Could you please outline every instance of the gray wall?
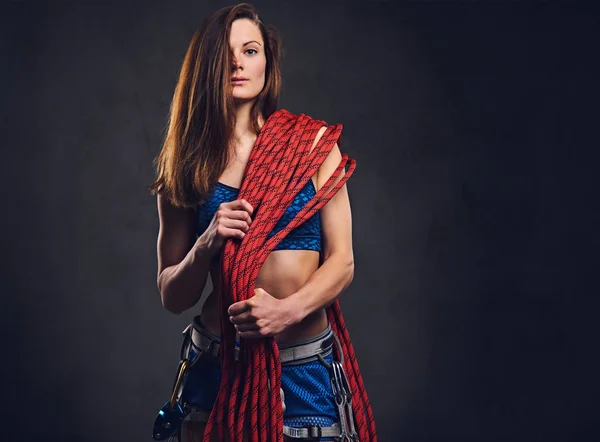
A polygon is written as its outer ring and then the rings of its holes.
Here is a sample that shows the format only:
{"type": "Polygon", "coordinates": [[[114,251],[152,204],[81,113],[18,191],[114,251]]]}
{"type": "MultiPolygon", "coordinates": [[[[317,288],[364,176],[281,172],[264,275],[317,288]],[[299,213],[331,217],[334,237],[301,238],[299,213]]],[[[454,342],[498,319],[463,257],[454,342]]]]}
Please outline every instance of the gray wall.
{"type": "MultiPolygon", "coordinates": [[[[413,2],[400,6],[392,2],[289,2],[255,2],[264,21],[280,28],[285,48],[282,108],[344,125],[342,150],[357,160],[357,170],[348,183],[352,206],[356,276],[341,301],[373,407],[381,441],[565,441],[586,435],[592,421],[597,345],[592,338],[593,299],[597,293],[598,210],[594,182],[598,143],[588,135],[598,115],[591,88],[597,77],[597,16],[580,7],[547,2],[413,2]]],[[[202,18],[223,4],[202,2],[60,2],[6,1],[1,3],[2,105],[2,315],[4,440],[120,441],[149,440],[154,416],[167,397],[176,365],[181,330],[195,312],[173,316],[161,308],[156,283],[157,204],[145,187],[153,180],[152,160],[159,149],[172,93],[187,44],[202,18]]]]}

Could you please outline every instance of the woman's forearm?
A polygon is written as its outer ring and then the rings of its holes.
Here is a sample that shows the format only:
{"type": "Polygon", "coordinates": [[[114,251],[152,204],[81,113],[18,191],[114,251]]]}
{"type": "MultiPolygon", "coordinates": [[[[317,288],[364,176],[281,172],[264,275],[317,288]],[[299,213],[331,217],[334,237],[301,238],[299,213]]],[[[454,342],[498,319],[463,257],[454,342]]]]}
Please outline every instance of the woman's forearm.
{"type": "Polygon", "coordinates": [[[354,273],[354,268],[353,257],[345,254],[333,254],[325,260],[321,266],[313,273],[306,283],[293,294],[284,300],[295,313],[296,321],[299,322],[313,312],[319,309],[325,308],[332,304],[343,291],[349,286],[353,279],[354,273]]]}
{"type": "Polygon", "coordinates": [[[161,296],[163,306],[169,311],[175,314],[179,314],[195,305],[200,298],[205,287],[209,272],[212,259],[214,255],[201,242],[197,242],[190,250],[185,257],[179,264],[167,267],[162,271],[158,278],[158,286],[161,296]]]}

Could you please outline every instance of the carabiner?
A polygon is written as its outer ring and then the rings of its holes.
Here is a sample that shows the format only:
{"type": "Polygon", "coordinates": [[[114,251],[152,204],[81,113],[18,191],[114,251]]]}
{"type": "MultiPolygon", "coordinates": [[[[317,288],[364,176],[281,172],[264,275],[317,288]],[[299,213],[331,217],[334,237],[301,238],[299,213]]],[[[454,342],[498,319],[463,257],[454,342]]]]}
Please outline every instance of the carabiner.
{"type": "Polygon", "coordinates": [[[358,435],[356,431],[354,423],[354,419],[352,407],[352,394],[346,374],[342,364],[339,364],[337,368],[340,379],[345,397],[346,415],[348,420],[350,436],[353,440],[358,440],[358,435]]]}
{"type": "Polygon", "coordinates": [[[179,399],[184,378],[189,364],[188,359],[182,359],[179,364],[178,373],[175,380],[170,401],[169,401],[171,408],[175,407],[175,403],[177,403],[179,399]]]}

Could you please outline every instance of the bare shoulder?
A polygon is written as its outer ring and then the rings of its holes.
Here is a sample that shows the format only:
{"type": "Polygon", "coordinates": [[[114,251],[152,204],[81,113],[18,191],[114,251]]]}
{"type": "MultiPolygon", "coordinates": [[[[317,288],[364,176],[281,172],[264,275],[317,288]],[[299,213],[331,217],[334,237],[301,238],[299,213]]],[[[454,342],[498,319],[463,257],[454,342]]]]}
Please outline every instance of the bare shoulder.
{"type": "Polygon", "coordinates": [[[311,152],[317,144],[326,130],[327,128],[327,126],[322,126],[319,130],[311,147],[311,152]]]}
{"type": "MultiPolygon", "coordinates": [[[[326,129],[327,129],[327,126],[322,126],[317,133],[310,150],[310,154],[318,143],[326,129]]],[[[318,173],[315,173],[311,178],[313,182],[314,186],[317,191],[319,190],[318,173]]]]}

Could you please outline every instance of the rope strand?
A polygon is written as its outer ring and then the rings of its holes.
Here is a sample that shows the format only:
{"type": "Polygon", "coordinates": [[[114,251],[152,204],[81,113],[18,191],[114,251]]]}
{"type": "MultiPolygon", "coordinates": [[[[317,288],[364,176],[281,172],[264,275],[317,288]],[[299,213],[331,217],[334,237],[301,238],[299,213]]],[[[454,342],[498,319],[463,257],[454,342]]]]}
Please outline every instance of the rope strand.
{"type": "MultiPolygon", "coordinates": [[[[313,119],[303,114],[297,117],[283,108],[272,114],[264,124],[251,152],[238,198],[246,199],[254,208],[252,225],[242,241],[229,239],[224,244],[221,259],[222,272],[219,299],[221,318],[221,355],[222,379],[218,395],[204,431],[203,442],[209,442],[214,426],[218,429],[219,440],[223,441],[226,431],[230,442],[242,442],[245,430],[249,430],[249,441],[254,442],[283,442],[283,415],[280,391],[281,385],[281,366],[278,347],[274,338],[241,340],[239,361],[234,360],[235,328],[229,323],[227,310],[230,304],[254,297],[255,282],[262,265],[276,245],[291,231],[319,211],[340,189],[354,172],[357,163],[344,153],[337,168],[315,195],[284,228],[268,239],[268,236],[298,193],[318,170],[341,137],[342,124],[329,126],[323,121],[313,119]],[[318,132],[323,126],[327,128],[311,152],[311,147],[318,132]]],[[[331,326],[340,340],[344,361],[344,367],[352,393],[352,407],[360,442],[376,442],[377,438],[373,416],[351,341],[342,316],[338,299],[325,310],[331,326]]]]}

